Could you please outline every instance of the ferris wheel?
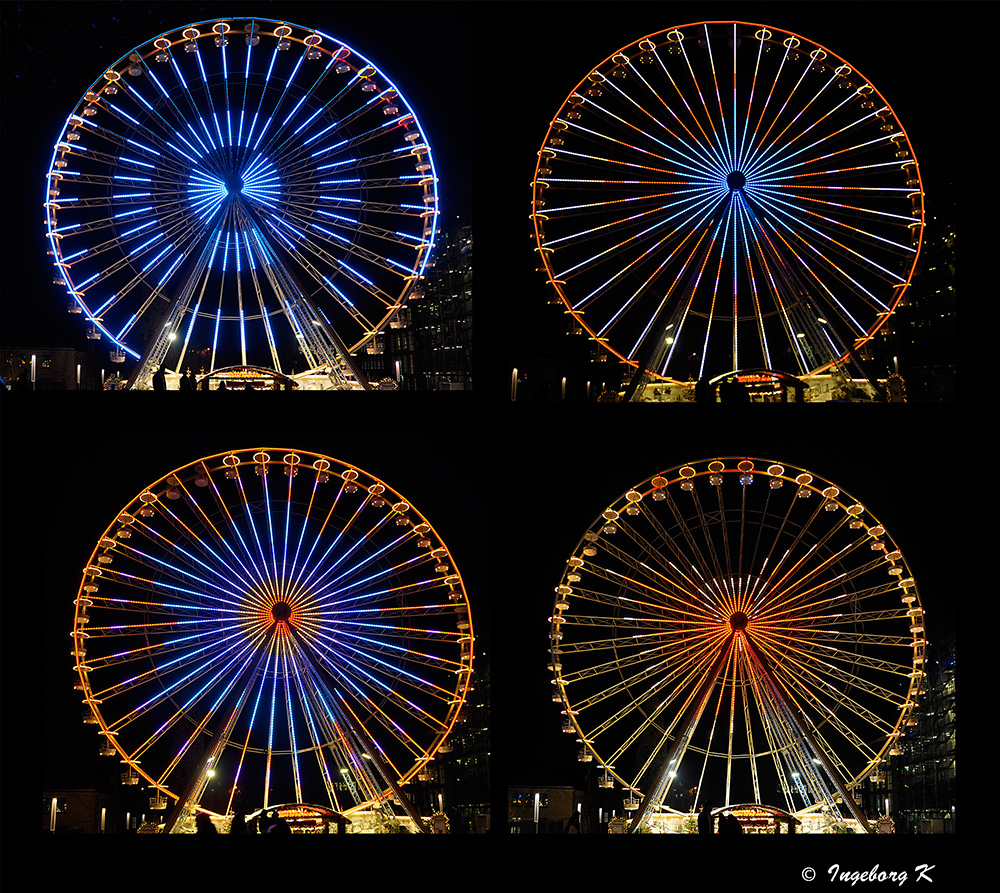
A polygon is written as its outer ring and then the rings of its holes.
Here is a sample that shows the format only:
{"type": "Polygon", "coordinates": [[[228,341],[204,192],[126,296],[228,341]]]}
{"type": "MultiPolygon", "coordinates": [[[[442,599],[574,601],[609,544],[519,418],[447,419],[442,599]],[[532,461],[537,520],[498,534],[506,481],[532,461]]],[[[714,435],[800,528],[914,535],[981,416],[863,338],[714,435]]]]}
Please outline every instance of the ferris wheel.
{"type": "Polygon", "coordinates": [[[906,131],[876,87],[851,64],[819,44],[785,30],[743,22],[701,22],[654,33],[618,50],[590,71],[566,97],[545,134],[532,185],[532,217],[541,270],[554,291],[552,298],[595,343],[596,356],[610,354],[657,379],[685,381],[737,371],[766,369],[799,375],[817,374],[851,357],[890,317],[914,274],[924,226],[923,192],[918,165],[906,131]]]}
{"type": "Polygon", "coordinates": [[[210,372],[222,367],[260,365],[281,372],[320,369],[340,388],[368,386],[352,355],[362,349],[378,352],[380,332],[391,325],[428,263],[436,234],[437,181],[428,140],[411,107],[389,77],[354,49],[320,31],[284,22],[250,18],[202,21],[142,43],[105,70],[89,88],[68,117],[56,143],[46,181],[46,228],[58,283],[68,291],[70,311],[86,319],[89,337],[108,340],[114,362],[135,361],[129,385],[144,388],[160,365],[210,372]]]}
{"type": "Polygon", "coordinates": [[[418,825],[422,822],[402,790],[409,782],[429,775],[453,728],[465,720],[463,705],[472,675],[473,633],[464,583],[446,544],[419,511],[380,479],[339,460],[306,451],[262,448],[221,453],[184,465],[144,489],[118,513],[98,541],[80,582],[72,631],[78,688],[83,692],[84,720],[99,727],[101,752],[123,760],[123,782],[149,785],[152,807],[167,811],[166,830],[185,828],[194,807],[218,815],[287,803],[315,803],[345,814],[369,810],[391,821],[391,799],[401,803],[418,825]]]}
{"type": "Polygon", "coordinates": [[[867,824],[851,793],[859,781],[882,771],[889,755],[897,754],[925,681],[924,615],[914,579],[898,546],[867,508],[837,486],[804,469],[754,458],[721,458],[672,467],[631,488],[608,506],[586,530],[567,562],[558,586],[550,626],[554,700],[562,704],[564,731],[578,738],[580,760],[598,762],[603,787],[621,786],[636,829],[677,790],[697,790],[698,802],[780,804],[790,813],[821,812],[867,824]]]}

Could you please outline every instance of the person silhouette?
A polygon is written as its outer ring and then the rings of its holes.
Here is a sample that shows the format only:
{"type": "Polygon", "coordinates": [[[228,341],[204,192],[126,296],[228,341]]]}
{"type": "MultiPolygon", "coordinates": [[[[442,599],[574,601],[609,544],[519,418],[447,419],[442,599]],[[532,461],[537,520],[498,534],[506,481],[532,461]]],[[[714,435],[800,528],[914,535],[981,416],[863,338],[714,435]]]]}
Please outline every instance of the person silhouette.
{"type": "Polygon", "coordinates": [[[736,815],[732,813],[726,813],[719,818],[719,834],[743,834],[742,826],[736,815]]]}
{"type": "Polygon", "coordinates": [[[230,833],[247,833],[247,825],[244,810],[238,807],[233,817],[230,828],[230,833]]]}
{"type": "Polygon", "coordinates": [[[698,820],[698,828],[699,834],[711,834],[715,833],[714,824],[714,818],[712,814],[712,803],[707,801],[703,805],[698,820]]]}

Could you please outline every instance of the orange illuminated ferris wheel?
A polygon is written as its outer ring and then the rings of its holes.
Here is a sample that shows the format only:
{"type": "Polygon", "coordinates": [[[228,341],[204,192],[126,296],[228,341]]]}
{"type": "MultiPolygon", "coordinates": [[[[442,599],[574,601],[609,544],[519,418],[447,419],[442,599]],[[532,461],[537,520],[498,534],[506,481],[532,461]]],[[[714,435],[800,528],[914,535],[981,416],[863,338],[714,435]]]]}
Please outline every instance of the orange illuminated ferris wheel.
{"type": "Polygon", "coordinates": [[[659,379],[687,381],[748,369],[773,369],[797,375],[817,374],[850,357],[879,330],[894,311],[914,274],[924,226],[923,188],[912,144],[894,111],[872,81],[835,52],[801,35],[761,24],[713,21],[686,24],[648,35],[614,52],[584,75],[556,111],[542,142],[532,183],[532,219],[539,267],[575,330],[591,337],[596,357],[611,354],[638,371],[659,379]]]}
{"type": "Polygon", "coordinates": [[[222,453],[189,463],[152,483],[119,511],[98,541],[82,575],[72,629],[77,687],[83,692],[84,720],[98,727],[101,752],[123,761],[123,783],[148,785],[152,809],[166,810],[165,830],[183,830],[196,808],[219,816],[289,803],[320,803],[344,815],[364,811],[394,822],[393,801],[421,828],[421,819],[405,796],[404,785],[430,775],[434,760],[451,749],[446,741],[463,714],[472,673],[473,633],[464,583],[449,550],[425,516],[389,485],[357,467],[314,452],[261,447],[222,453]]]}
{"type": "Polygon", "coordinates": [[[564,731],[577,737],[580,760],[598,763],[602,787],[622,789],[634,830],[644,824],[675,792],[697,790],[696,802],[779,804],[790,813],[816,813],[868,823],[852,796],[856,784],[879,771],[900,746],[925,683],[924,615],[914,579],[898,546],[868,509],[840,488],[809,471],[774,461],[741,457],[698,461],[664,470],[623,493],[591,522],[568,559],[558,585],[550,627],[554,698],[562,706],[564,731]]]}

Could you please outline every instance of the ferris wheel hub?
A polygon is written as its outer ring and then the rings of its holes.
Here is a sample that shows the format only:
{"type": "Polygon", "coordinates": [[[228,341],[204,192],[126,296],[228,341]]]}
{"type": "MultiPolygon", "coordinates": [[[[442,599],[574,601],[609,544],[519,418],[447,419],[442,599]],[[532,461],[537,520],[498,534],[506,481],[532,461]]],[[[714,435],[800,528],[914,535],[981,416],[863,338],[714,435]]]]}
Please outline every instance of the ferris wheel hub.
{"type": "Polygon", "coordinates": [[[275,621],[287,623],[292,615],[292,608],[287,602],[276,602],[271,609],[271,615],[275,621]]]}
{"type": "Polygon", "coordinates": [[[730,616],[729,621],[730,626],[733,631],[741,631],[745,630],[749,622],[749,618],[742,612],[736,612],[730,616]]]}
{"type": "Polygon", "coordinates": [[[743,189],[746,184],[746,179],[745,175],[738,171],[732,171],[727,177],[727,185],[731,191],[739,190],[743,189]]]}

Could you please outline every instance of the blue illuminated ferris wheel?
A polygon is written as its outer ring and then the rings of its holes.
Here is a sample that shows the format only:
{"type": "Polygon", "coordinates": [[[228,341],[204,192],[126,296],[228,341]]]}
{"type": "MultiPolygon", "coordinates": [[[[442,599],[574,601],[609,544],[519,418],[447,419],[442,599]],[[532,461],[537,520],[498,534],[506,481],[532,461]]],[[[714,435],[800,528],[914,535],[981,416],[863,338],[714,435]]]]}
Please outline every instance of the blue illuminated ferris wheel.
{"type": "Polygon", "coordinates": [[[589,333],[598,355],[612,354],[638,371],[663,380],[691,381],[736,371],[764,369],[804,376],[820,373],[855,355],[894,312],[914,273],[924,226],[923,191],[918,167],[907,133],[874,84],[843,59],[813,41],[781,29],[743,22],[702,22],[653,33],[610,55],[578,83],[553,118],[541,148],[534,178],[532,216],[540,268],[577,331],[589,333]]]}
{"type": "Polygon", "coordinates": [[[473,633],[465,584],[446,543],[419,510],[386,483],[352,464],[302,450],[262,448],[230,451],[200,459],[172,471],[142,490],[117,513],[98,541],[79,581],[72,636],[77,689],[82,693],[84,720],[96,728],[101,753],[121,761],[123,784],[145,786],[166,832],[189,829],[196,810],[222,817],[285,804],[312,804],[379,825],[409,816],[419,829],[423,823],[406,793],[406,785],[431,779],[455,726],[465,721],[464,702],[472,681],[473,633]]]}
{"type": "Polygon", "coordinates": [[[319,370],[334,388],[367,387],[354,356],[359,350],[377,351],[379,334],[392,323],[427,265],[433,248],[437,213],[437,182],[429,144],[412,108],[386,74],[346,44],[314,29],[264,19],[226,19],[193,24],[140,45],[113,64],[91,85],[66,121],[54,149],[46,184],[47,236],[58,282],[68,290],[70,311],[83,315],[91,338],[108,340],[113,361],[132,363],[129,385],[147,388],[156,368],[208,373],[231,366],[259,366],[279,372],[319,370]]]}

